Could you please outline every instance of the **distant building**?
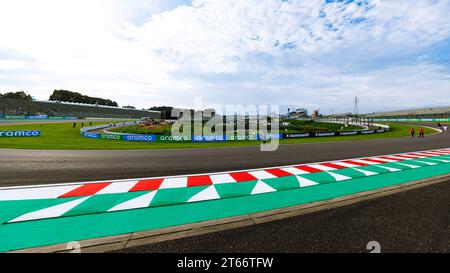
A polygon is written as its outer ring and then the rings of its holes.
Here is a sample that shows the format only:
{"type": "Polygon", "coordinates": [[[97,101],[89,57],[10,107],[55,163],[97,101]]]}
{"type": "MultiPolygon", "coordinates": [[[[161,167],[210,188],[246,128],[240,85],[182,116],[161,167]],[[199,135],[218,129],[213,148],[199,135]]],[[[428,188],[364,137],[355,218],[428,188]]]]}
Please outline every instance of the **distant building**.
{"type": "Polygon", "coordinates": [[[419,109],[403,110],[397,111],[383,112],[368,114],[367,117],[372,118],[376,118],[391,119],[389,118],[398,119],[415,119],[438,118],[446,118],[444,119],[450,118],[450,107],[438,107],[436,108],[425,108],[419,109]]]}
{"type": "Polygon", "coordinates": [[[314,119],[319,118],[319,110],[314,110],[312,117],[314,119]]]}
{"type": "Polygon", "coordinates": [[[288,119],[300,119],[309,118],[308,110],[303,108],[299,108],[292,112],[289,112],[287,116],[288,119]]]}

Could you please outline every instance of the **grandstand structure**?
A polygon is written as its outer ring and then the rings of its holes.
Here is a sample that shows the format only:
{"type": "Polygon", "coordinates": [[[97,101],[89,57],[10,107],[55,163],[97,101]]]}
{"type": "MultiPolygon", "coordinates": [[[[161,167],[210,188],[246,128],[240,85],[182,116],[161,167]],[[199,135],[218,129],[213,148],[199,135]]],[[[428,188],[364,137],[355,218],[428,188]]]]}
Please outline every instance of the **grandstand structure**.
{"type": "Polygon", "coordinates": [[[374,118],[379,119],[377,118],[390,119],[450,119],[450,107],[437,107],[435,108],[431,108],[415,109],[395,111],[374,113],[365,116],[369,118],[374,118]]]}
{"type": "Polygon", "coordinates": [[[0,98],[0,118],[3,117],[13,116],[17,117],[24,116],[34,116],[45,115],[49,117],[74,117],[82,119],[87,118],[113,118],[138,119],[146,117],[150,118],[159,119],[161,118],[161,112],[157,111],[131,109],[115,107],[72,103],[67,103],[48,101],[31,101],[19,100],[0,98]]]}

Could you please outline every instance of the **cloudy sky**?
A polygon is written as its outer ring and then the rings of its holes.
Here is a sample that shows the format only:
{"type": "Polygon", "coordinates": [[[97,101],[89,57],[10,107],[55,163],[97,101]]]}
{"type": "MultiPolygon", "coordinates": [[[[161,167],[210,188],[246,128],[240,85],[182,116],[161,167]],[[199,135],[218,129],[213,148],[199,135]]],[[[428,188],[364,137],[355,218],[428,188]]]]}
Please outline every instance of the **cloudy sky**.
{"type": "Polygon", "coordinates": [[[39,99],[47,99],[54,89],[67,89],[118,101],[122,105],[132,104],[138,107],[193,104],[193,97],[202,97],[204,104],[288,104],[301,105],[311,110],[317,108],[324,112],[349,112],[353,110],[352,98],[359,95],[361,112],[450,104],[450,0],[192,0],[0,0],[0,92],[26,90],[39,99]]]}

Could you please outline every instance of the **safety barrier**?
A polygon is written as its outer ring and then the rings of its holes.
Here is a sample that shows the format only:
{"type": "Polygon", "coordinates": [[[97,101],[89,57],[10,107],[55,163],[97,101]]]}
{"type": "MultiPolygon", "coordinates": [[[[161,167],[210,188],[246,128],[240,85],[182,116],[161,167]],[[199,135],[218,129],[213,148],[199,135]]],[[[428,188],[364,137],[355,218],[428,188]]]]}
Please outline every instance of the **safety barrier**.
{"type": "Polygon", "coordinates": [[[306,133],[293,133],[271,134],[264,135],[260,134],[236,135],[232,136],[220,135],[203,135],[183,136],[161,135],[128,134],[124,133],[118,133],[109,131],[110,129],[139,124],[139,122],[125,122],[127,123],[115,124],[107,124],[82,128],[80,132],[82,136],[88,138],[112,140],[118,140],[132,142],[215,142],[238,141],[257,141],[273,139],[313,138],[318,137],[348,136],[361,135],[367,135],[371,134],[384,133],[390,130],[389,126],[378,124],[374,124],[380,128],[376,130],[358,130],[352,131],[330,132],[306,133]]]}
{"type": "Polygon", "coordinates": [[[0,114],[0,119],[11,120],[76,120],[79,118],[75,117],[67,117],[69,116],[61,117],[57,117],[44,115],[30,116],[8,116],[2,117],[0,114]]]}
{"type": "Polygon", "coordinates": [[[395,119],[391,118],[376,118],[378,119],[374,119],[374,121],[393,122],[450,122],[450,118],[421,118],[417,119],[409,118],[399,118],[395,119]]]}

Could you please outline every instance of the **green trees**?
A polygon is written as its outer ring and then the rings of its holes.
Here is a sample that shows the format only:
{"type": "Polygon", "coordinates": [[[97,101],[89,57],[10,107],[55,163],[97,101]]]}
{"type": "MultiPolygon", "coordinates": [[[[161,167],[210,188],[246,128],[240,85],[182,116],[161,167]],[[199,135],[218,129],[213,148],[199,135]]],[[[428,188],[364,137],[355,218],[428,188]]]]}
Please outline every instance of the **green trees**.
{"type": "Polygon", "coordinates": [[[84,95],[83,95],[79,93],[66,90],[54,90],[53,94],[50,96],[49,100],[52,101],[68,102],[77,103],[82,103],[96,105],[110,106],[114,107],[118,107],[118,106],[117,102],[106,99],[91,97],[84,95]]]}
{"type": "Polygon", "coordinates": [[[160,111],[161,113],[161,118],[164,119],[171,119],[172,117],[171,112],[172,114],[173,107],[169,106],[155,106],[148,109],[149,110],[160,111]]]}
{"type": "Polygon", "coordinates": [[[2,95],[0,92],[0,98],[10,99],[23,100],[27,101],[31,101],[34,99],[30,95],[23,91],[18,91],[20,92],[9,92],[2,95]]]}

